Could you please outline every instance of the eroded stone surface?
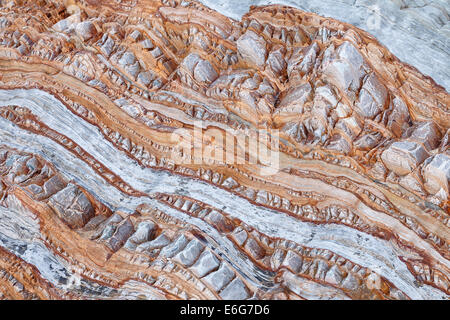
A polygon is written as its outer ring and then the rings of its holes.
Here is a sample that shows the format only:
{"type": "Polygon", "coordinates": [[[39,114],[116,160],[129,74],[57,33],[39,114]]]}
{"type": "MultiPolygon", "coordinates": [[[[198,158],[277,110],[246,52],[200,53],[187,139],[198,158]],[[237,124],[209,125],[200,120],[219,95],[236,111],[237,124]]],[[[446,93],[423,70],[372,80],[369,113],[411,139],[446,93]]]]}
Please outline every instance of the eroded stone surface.
{"type": "Polygon", "coordinates": [[[335,20],[281,6],[254,7],[241,20],[230,19],[194,1],[72,1],[43,1],[35,2],[11,1],[0,9],[0,253],[0,298],[13,299],[137,299],[449,299],[448,147],[449,136],[448,93],[425,76],[399,60],[367,33],[335,20]],[[221,142],[228,132],[237,148],[225,148],[221,142]],[[275,156],[256,154],[269,145],[275,156]],[[205,147],[201,156],[187,152],[199,146],[205,147]],[[258,146],[251,145],[262,132],[267,134],[258,146]],[[223,155],[240,161],[230,163],[223,155]],[[188,149],[178,149],[186,141],[188,149]]]}
{"type": "Polygon", "coordinates": [[[264,39],[260,36],[254,32],[250,30],[248,31],[239,38],[236,43],[237,45],[237,49],[240,55],[246,60],[258,66],[263,66],[266,59],[266,44],[264,39]]]}
{"type": "Polygon", "coordinates": [[[49,204],[62,219],[72,228],[82,228],[93,216],[94,211],[91,204],[83,192],[76,186],[70,183],[67,187],[52,196],[49,200],[49,204]]]}
{"type": "Polygon", "coordinates": [[[412,171],[428,157],[428,154],[424,147],[418,143],[407,141],[393,143],[381,156],[386,167],[391,170],[400,175],[404,175],[409,173],[412,171]]]}
{"type": "Polygon", "coordinates": [[[424,166],[422,170],[422,174],[426,180],[425,187],[431,194],[434,194],[443,191],[443,195],[448,195],[449,190],[450,168],[450,156],[446,154],[436,154],[429,163],[424,166]]]}

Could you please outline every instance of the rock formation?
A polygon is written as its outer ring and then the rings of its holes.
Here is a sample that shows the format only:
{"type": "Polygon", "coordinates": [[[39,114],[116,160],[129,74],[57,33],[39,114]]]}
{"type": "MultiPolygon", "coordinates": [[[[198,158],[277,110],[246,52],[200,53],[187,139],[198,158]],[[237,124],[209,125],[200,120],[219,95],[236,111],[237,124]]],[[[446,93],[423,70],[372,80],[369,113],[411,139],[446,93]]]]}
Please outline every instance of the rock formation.
{"type": "Polygon", "coordinates": [[[238,20],[249,10],[250,6],[259,6],[271,4],[280,4],[290,6],[326,17],[333,18],[351,24],[372,34],[395,55],[401,60],[413,66],[426,75],[431,77],[448,91],[450,90],[450,70],[449,66],[450,54],[450,44],[448,40],[450,36],[450,2],[446,0],[315,0],[199,0],[205,5],[231,18],[238,20]]]}
{"type": "Polygon", "coordinates": [[[433,80],[398,59],[369,34],[349,24],[280,5],[254,7],[237,22],[193,0],[127,0],[1,1],[0,12],[0,299],[448,299],[450,294],[450,234],[449,225],[450,136],[449,94],[433,80]]]}

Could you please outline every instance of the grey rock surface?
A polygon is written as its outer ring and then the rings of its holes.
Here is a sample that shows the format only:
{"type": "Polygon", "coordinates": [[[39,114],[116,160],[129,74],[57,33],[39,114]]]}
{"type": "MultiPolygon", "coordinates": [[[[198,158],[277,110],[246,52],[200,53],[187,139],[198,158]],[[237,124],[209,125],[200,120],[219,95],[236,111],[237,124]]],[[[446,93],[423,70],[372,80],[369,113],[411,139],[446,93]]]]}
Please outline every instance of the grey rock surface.
{"type": "Polygon", "coordinates": [[[244,59],[258,66],[264,65],[266,56],[266,44],[263,38],[259,36],[259,35],[252,31],[248,31],[237,40],[237,49],[244,59]]]}
{"type": "Polygon", "coordinates": [[[133,225],[130,220],[131,219],[127,218],[120,223],[115,230],[115,231],[111,238],[107,242],[109,246],[110,246],[112,250],[116,251],[122,247],[122,246],[133,233],[134,231],[133,225]]]}
{"type": "Polygon", "coordinates": [[[94,214],[94,210],[90,202],[82,191],[76,186],[70,183],[68,186],[54,195],[49,200],[49,204],[55,211],[67,224],[70,228],[79,228],[84,226],[90,218],[92,218],[94,214]]]}
{"type": "Polygon", "coordinates": [[[249,294],[247,289],[244,283],[240,279],[236,278],[221,292],[220,296],[225,300],[243,300],[249,298],[249,294]]]}
{"type": "Polygon", "coordinates": [[[193,265],[192,270],[197,276],[202,277],[219,267],[220,262],[212,253],[208,251],[204,251],[201,255],[197,262],[193,265]]]}

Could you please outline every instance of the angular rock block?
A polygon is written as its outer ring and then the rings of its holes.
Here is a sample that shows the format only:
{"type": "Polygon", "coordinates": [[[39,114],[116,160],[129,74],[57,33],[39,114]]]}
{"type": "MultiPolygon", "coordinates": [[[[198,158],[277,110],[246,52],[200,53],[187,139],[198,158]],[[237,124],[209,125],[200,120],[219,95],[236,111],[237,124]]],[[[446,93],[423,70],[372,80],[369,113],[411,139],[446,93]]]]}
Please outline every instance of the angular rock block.
{"type": "Polygon", "coordinates": [[[67,187],[55,194],[50,198],[48,203],[58,215],[69,227],[74,229],[83,227],[94,215],[94,210],[91,203],[81,189],[75,185],[68,183],[67,187]]]}
{"type": "Polygon", "coordinates": [[[433,157],[429,163],[424,166],[422,170],[422,174],[425,180],[425,184],[424,185],[427,191],[431,194],[435,194],[439,192],[443,192],[444,198],[449,192],[450,170],[450,156],[446,154],[438,154],[433,157]]]}
{"type": "Polygon", "coordinates": [[[427,158],[428,154],[424,147],[418,143],[409,141],[398,141],[400,142],[395,142],[387,149],[382,153],[381,158],[386,166],[387,168],[400,175],[405,175],[411,172],[427,158]]]}

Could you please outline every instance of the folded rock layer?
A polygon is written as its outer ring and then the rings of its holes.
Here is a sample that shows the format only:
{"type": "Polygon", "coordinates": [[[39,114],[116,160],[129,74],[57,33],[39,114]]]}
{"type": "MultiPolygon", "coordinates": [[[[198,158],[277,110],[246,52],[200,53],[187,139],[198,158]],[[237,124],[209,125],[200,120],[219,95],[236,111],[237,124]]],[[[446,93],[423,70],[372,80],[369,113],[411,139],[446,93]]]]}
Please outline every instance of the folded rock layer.
{"type": "Polygon", "coordinates": [[[441,86],[395,57],[372,36],[348,24],[280,5],[254,7],[237,22],[193,1],[167,0],[111,1],[17,1],[0,1],[0,230],[0,299],[448,299],[450,294],[449,227],[450,132],[449,95],[441,86]]]}

